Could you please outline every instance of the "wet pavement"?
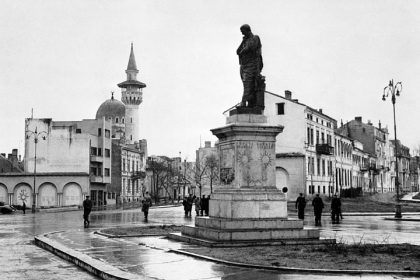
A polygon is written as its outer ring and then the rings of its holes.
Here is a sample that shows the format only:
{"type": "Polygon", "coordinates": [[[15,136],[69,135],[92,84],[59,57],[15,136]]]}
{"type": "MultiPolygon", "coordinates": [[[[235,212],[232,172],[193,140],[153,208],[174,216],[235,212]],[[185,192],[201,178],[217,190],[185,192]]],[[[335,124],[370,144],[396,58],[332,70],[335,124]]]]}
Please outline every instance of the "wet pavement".
{"type": "MultiPolygon", "coordinates": [[[[84,254],[108,263],[131,273],[156,279],[344,279],[354,279],[358,278],[367,279],[410,279],[410,277],[404,277],[389,275],[367,275],[359,276],[295,274],[230,266],[202,260],[170,252],[169,249],[178,249],[184,246],[191,247],[196,246],[155,237],[112,239],[92,233],[96,230],[107,227],[144,225],[142,214],[139,210],[116,210],[105,212],[93,212],[91,219],[91,228],[84,229],[82,223],[82,211],[56,213],[0,215],[0,232],[2,249],[0,255],[1,274],[7,272],[11,279],[98,279],[36,246],[31,243],[33,236],[49,232],[57,232],[48,237],[84,254]]],[[[386,221],[380,216],[345,216],[342,224],[334,225],[325,216],[320,235],[325,238],[335,237],[338,241],[352,242],[407,243],[420,245],[420,222],[400,221],[386,221]]],[[[155,224],[191,224],[194,220],[184,218],[181,207],[173,208],[152,208],[150,214],[148,225],[155,224]]],[[[313,227],[313,220],[305,221],[305,226],[313,227]]],[[[308,214],[306,219],[313,219],[308,214]]]]}

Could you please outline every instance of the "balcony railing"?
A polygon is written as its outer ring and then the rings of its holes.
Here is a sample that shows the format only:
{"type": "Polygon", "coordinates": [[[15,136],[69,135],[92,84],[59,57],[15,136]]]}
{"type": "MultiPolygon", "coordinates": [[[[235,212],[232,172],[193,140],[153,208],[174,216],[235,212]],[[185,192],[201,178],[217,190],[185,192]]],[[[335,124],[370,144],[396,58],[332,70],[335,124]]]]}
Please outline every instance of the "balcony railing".
{"type": "Polygon", "coordinates": [[[91,175],[90,178],[90,182],[95,183],[103,183],[103,177],[101,176],[91,175]]]}
{"type": "Polygon", "coordinates": [[[103,162],[103,158],[102,156],[92,155],[90,157],[90,161],[95,162],[103,162]]]}
{"type": "Polygon", "coordinates": [[[333,147],[328,144],[316,144],[316,153],[319,154],[329,155],[333,155],[334,151],[334,147],[333,147]]]}

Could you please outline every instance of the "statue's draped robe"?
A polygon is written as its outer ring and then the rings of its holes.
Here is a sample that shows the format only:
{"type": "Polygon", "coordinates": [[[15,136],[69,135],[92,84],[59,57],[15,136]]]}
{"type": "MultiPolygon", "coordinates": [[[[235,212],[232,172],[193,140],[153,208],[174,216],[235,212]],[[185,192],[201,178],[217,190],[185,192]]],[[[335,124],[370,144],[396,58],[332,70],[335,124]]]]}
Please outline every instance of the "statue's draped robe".
{"type": "Polygon", "coordinates": [[[249,103],[255,99],[256,92],[255,87],[256,79],[260,74],[263,67],[263,64],[261,52],[261,42],[259,37],[251,33],[250,36],[244,36],[243,40],[238,48],[237,53],[239,57],[240,69],[240,73],[241,77],[244,87],[244,91],[242,99],[242,105],[244,106],[247,101],[249,103]]]}

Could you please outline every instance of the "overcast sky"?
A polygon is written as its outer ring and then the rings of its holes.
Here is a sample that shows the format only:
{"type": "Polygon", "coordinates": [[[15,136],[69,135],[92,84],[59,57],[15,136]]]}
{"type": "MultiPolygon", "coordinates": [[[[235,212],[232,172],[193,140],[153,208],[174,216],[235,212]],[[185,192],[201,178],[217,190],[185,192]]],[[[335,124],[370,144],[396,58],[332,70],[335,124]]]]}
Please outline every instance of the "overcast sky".
{"type": "Polygon", "coordinates": [[[361,116],[377,125],[379,120],[393,132],[392,104],[381,100],[383,89],[391,78],[403,82],[403,91],[396,104],[398,138],[410,148],[420,143],[420,102],[418,96],[420,73],[420,1],[245,1],[200,1],[196,0],[158,1],[80,1],[76,0],[66,1],[49,0],[33,1],[0,0],[0,132],[0,152],[10,153],[12,148],[24,149],[24,118],[30,116],[32,107],[36,118],[52,118],[56,120],[77,120],[94,118],[98,108],[115,90],[118,100],[121,94],[117,84],[124,81],[132,41],[139,70],[138,79],[148,85],[143,92],[143,102],[140,106],[140,137],[148,140],[149,154],[176,156],[181,152],[183,157],[193,160],[201,139],[215,141],[209,129],[223,126],[225,122],[222,112],[241,100],[242,87],[236,50],[242,38],[239,28],[244,23],[250,24],[253,32],[261,37],[267,90],[282,95],[286,89],[291,90],[295,99],[314,108],[323,108],[324,113],[336,119],[345,121],[361,116]]]}

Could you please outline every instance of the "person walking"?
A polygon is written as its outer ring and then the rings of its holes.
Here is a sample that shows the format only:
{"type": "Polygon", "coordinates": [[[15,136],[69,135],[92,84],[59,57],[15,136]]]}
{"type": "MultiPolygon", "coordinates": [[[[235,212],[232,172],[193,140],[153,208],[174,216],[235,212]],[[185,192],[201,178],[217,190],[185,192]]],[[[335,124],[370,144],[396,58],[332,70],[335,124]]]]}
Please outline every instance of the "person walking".
{"type": "Polygon", "coordinates": [[[316,226],[321,226],[321,221],[322,211],[324,207],[324,204],[321,197],[320,198],[319,194],[316,194],[315,198],[313,199],[312,204],[314,209],[315,223],[316,226]]]}
{"type": "Polygon", "coordinates": [[[336,223],[338,224],[339,222],[341,210],[341,202],[340,198],[337,197],[337,194],[335,194],[332,199],[331,204],[331,212],[332,222],[333,224],[336,223]]]}
{"type": "Polygon", "coordinates": [[[84,220],[84,227],[87,228],[88,228],[90,224],[89,218],[90,212],[91,214],[92,207],[93,205],[91,199],[90,201],[90,196],[86,196],[85,200],[83,202],[83,206],[84,212],[83,216],[84,220]]]}
{"type": "Polygon", "coordinates": [[[209,216],[209,207],[210,195],[208,195],[206,199],[206,203],[205,214],[207,216],[209,216]]]}
{"type": "Polygon", "coordinates": [[[152,205],[152,200],[150,195],[148,191],[146,191],[146,193],[143,198],[142,203],[142,211],[144,214],[144,221],[147,222],[148,220],[148,215],[149,209],[152,205]]]}
{"type": "Polygon", "coordinates": [[[195,208],[196,216],[199,216],[200,214],[201,205],[201,201],[199,197],[194,196],[193,199],[194,197],[194,204],[195,208]]]}
{"type": "Polygon", "coordinates": [[[201,202],[201,208],[200,212],[201,216],[204,216],[205,214],[206,200],[205,195],[202,195],[201,202]]]}
{"type": "Polygon", "coordinates": [[[187,217],[191,217],[191,213],[193,204],[194,204],[194,200],[192,194],[188,194],[190,195],[188,196],[186,201],[187,203],[187,217]]]}
{"type": "Polygon", "coordinates": [[[295,206],[295,207],[298,211],[298,218],[302,220],[304,220],[304,212],[306,205],[306,200],[302,193],[300,193],[299,196],[296,201],[295,206]]]}
{"type": "Polygon", "coordinates": [[[25,201],[22,201],[22,209],[24,215],[26,212],[26,205],[25,201]]]}

